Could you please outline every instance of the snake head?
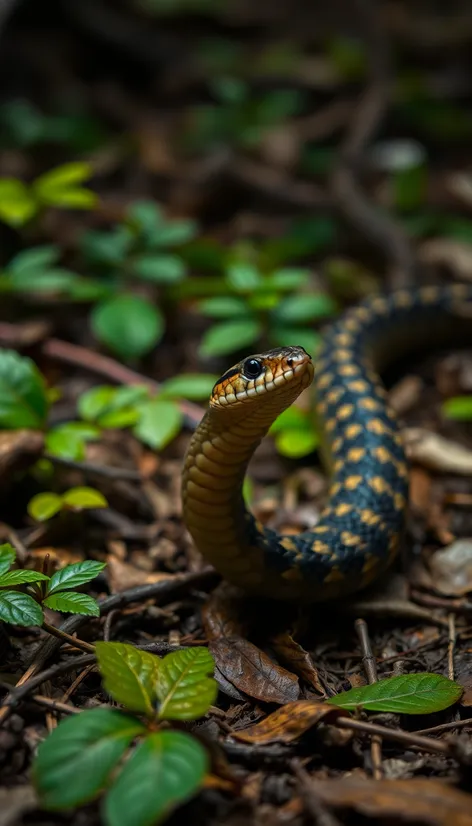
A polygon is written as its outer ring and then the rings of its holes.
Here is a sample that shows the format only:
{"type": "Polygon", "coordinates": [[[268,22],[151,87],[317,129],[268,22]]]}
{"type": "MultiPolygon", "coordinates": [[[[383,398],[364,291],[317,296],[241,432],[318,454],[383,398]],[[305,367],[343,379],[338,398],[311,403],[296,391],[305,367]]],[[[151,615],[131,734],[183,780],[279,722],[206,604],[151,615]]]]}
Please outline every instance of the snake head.
{"type": "Polygon", "coordinates": [[[250,355],[224,373],[214,386],[210,399],[210,408],[228,409],[256,403],[262,409],[264,400],[271,406],[275,406],[283,410],[312,382],[314,371],[313,363],[309,354],[299,345],[274,349],[261,354],[250,355]]]}

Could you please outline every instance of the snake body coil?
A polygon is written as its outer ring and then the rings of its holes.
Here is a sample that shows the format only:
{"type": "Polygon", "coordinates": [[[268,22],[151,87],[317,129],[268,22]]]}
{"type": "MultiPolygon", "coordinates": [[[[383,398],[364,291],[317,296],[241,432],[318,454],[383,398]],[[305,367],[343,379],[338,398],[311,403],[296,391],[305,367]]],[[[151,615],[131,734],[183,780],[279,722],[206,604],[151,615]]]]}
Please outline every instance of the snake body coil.
{"type": "Polygon", "coordinates": [[[408,468],[397,421],[388,404],[377,370],[380,366],[429,340],[438,343],[449,340],[472,323],[463,313],[464,301],[472,301],[472,286],[457,284],[444,287],[425,287],[374,297],[350,310],[328,329],[315,366],[302,347],[282,348],[248,358],[225,373],[213,389],[210,406],[189,443],[183,477],[183,512],[185,521],[198,549],[227,579],[247,590],[274,598],[315,601],[338,597],[366,586],[388,566],[398,550],[408,493],[408,468]],[[248,461],[275,418],[310,384],[315,371],[316,412],[324,437],[324,447],[333,476],[327,505],[312,531],[284,537],[258,523],[246,509],[242,497],[242,485],[248,461]]]}

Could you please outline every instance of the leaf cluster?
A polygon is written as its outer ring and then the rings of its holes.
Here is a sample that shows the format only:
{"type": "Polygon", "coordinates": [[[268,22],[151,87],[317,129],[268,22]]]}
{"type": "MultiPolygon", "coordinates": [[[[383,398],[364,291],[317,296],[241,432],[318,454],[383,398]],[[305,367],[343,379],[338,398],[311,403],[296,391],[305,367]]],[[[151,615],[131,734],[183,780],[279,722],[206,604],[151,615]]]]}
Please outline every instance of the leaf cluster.
{"type": "Polygon", "coordinates": [[[208,767],[208,757],[201,743],[187,732],[166,728],[165,721],[192,721],[205,714],[216,698],[217,685],[212,676],[214,664],[208,649],[191,648],[171,653],[161,658],[127,644],[101,642],[96,645],[97,659],[105,690],[131,714],[108,708],[94,709],[66,719],[40,746],[34,769],[34,780],[43,806],[52,810],[61,810],[86,803],[105,791],[103,802],[103,817],[107,826],[123,826],[131,822],[136,826],[158,823],[178,805],[194,794],[201,785],[208,767]]]}
{"type": "Polygon", "coordinates": [[[0,621],[22,626],[31,626],[42,625],[44,619],[42,607],[46,607],[59,612],[98,616],[100,611],[95,600],[88,595],[71,590],[94,579],[105,567],[104,563],[86,561],[65,566],[50,577],[44,573],[25,569],[11,569],[17,557],[14,548],[8,543],[0,546],[0,621]]]}
{"type": "Polygon", "coordinates": [[[92,168],[87,162],[75,161],[55,168],[41,175],[28,185],[18,178],[0,178],[0,220],[12,227],[17,228],[25,225],[42,210],[48,207],[54,207],[64,209],[77,209],[86,210],[95,208],[98,202],[97,195],[82,185],[92,176],[92,168]]]}

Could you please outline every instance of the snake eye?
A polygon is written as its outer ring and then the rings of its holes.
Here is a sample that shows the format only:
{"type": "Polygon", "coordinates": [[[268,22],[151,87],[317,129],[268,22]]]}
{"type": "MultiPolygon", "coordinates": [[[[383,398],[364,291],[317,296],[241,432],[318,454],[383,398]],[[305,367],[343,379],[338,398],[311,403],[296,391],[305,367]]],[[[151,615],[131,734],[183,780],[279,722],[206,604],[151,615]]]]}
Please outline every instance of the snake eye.
{"type": "Polygon", "coordinates": [[[254,358],[250,358],[245,361],[243,365],[243,372],[245,377],[249,379],[255,379],[259,377],[263,371],[263,365],[259,360],[254,358]]]}

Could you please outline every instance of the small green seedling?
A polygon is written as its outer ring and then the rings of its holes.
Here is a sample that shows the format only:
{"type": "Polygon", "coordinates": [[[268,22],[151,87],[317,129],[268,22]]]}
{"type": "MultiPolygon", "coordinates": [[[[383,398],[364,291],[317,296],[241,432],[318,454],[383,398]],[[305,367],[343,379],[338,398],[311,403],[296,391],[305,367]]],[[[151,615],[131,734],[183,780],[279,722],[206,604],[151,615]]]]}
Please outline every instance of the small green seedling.
{"type": "Polygon", "coordinates": [[[103,570],[106,564],[93,561],[86,561],[69,565],[56,572],[50,577],[45,573],[23,569],[11,570],[16,558],[16,552],[9,543],[0,546],[0,621],[21,626],[40,626],[44,623],[43,606],[59,612],[98,616],[99,610],[96,600],[85,594],[71,590],[92,580],[103,570]]]}
{"type": "Polygon", "coordinates": [[[47,521],[62,511],[74,511],[76,512],[89,509],[97,509],[106,508],[108,504],[104,496],[96,489],[89,487],[76,487],[68,490],[61,495],[51,492],[43,492],[36,495],[29,501],[27,510],[30,516],[37,521],[42,522],[47,521]]]}
{"type": "Polygon", "coordinates": [[[49,207],[64,209],[76,209],[85,210],[94,209],[98,203],[98,199],[95,193],[82,186],[92,175],[93,171],[89,163],[77,161],[60,166],[45,173],[29,184],[15,178],[0,178],[0,220],[12,227],[17,228],[25,225],[42,210],[49,207]]]}
{"type": "Polygon", "coordinates": [[[217,696],[217,684],[213,677],[214,660],[206,648],[190,648],[170,653],[161,658],[127,644],[101,642],[96,644],[97,659],[105,690],[127,711],[104,707],[85,711],[64,720],[40,746],[33,770],[34,781],[42,807],[51,810],[64,810],[84,804],[102,795],[102,813],[105,826],[147,826],[161,822],[179,805],[195,794],[202,785],[209,763],[206,750],[190,732],[168,726],[173,721],[180,723],[196,720],[207,712],[217,696]]]}

